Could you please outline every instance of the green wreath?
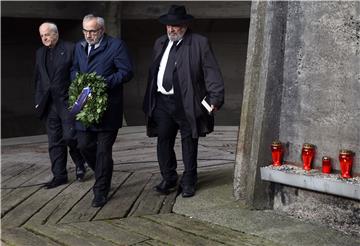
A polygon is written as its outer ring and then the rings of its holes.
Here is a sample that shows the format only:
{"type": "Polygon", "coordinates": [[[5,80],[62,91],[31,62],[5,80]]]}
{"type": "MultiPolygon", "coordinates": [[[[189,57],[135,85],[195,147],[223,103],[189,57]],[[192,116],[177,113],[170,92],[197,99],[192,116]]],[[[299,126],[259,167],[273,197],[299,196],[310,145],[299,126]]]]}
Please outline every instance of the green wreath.
{"type": "Polygon", "coordinates": [[[82,109],[76,116],[76,120],[80,121],[85,127],[88,127],[95,124],[99,123],[107,107],[108,97],[106,90],[106,80],[102,76],[96,75],[96,71],[92,73],[77,73],[75,78],[72,82],[69,88],[69,103],[70,107],[73,105],[84,88],[88,86],[91,90],[91,95],[89,96],[85,105],[82,109]]]}

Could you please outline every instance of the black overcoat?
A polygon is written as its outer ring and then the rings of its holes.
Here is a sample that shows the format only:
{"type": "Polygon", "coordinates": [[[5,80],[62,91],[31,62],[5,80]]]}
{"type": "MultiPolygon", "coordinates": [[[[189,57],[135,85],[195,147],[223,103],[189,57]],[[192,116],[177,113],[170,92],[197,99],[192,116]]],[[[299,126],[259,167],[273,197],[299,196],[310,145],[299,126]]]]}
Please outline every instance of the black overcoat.
{"type": "MultiPolygon", "coordinates": [[[[201,102],[205,96],[209,99],[210,103],[219,109],[223,105],[224,99],[224,84],[221,72],[207,38],[198,34],[193,33],[189,29],[185,35],[179,48],[176,54],[176,68],[180,93],[186,117],[191,126],[193,138],[204,136],[208,133],[212,132],[214,127],[214,116],[207,113],[201,102]]],[[[164,49],[168,42],[168,38],[166,34],[156,40],[153,51],[152,64],[149,70],[147,88],[145,94],[143,105],[143,109],[146,117],[147,131],[147,135],[151,137],[157,136],[157,127],[155,123],[152,119],[152,113],[155,107],[156,102],[157,82],[157,76],[159,65],[164,49]]]]}
{"type": "Polygon", "coordinates": [[[59,116],[64,120],[68,115],[68,91],[70,83],[70,67],[71,69],[74,50],[74,44],[72,43],[59,40],[56,46],[54,57],[54,74],[48,74],[46,67],[46,53],[47,47],[43,46],[36,51],[36,61],[34,74],[35,90],[35,105],[38,105],[36,113],[40,119],[46,117],[46,113],[50,103],[55,103],[59,116]]]}

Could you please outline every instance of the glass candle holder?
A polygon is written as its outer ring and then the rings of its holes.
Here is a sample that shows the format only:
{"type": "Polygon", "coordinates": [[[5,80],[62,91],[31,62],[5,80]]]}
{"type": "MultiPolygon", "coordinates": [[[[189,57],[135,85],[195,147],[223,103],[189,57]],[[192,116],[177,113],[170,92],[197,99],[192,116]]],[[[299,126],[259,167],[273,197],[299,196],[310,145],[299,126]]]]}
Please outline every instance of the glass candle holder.
{"type": "Polygon", "coordinates": [[[353,158],[354,154],[351,150],[342,149],[341,151],[340,149],[339,157],[341,172],[341,177],[346,178],[350,178],[352,177],[351,172],[353,162],[353,158]]]}
{"type": "Polygon", "coordinates": [[[327,156],[323,156],[322,161],[322,173],[327,173],[327,174],[331,173],[332,168],[331,163],[331,158],[327,156]]]}
{"type": "Polygon", "coordinates": [[[303,169],[307,171],[311,170],[312,164],[312,162],[314,158],[315,154],[315,147],[314,145],[309,143],[305,143],[303,146],[302,151],[301,158],[302,156],[303,165],[303,169]]]}
{"type": "Polygon", "coordinates": [[[272,161],[272,165],[275,166],[281,166],[282,162],[282,157],[283,153],[282,144],[280,141],[276,140],[274,141],[273,141],[271,145],[272,161]]]}

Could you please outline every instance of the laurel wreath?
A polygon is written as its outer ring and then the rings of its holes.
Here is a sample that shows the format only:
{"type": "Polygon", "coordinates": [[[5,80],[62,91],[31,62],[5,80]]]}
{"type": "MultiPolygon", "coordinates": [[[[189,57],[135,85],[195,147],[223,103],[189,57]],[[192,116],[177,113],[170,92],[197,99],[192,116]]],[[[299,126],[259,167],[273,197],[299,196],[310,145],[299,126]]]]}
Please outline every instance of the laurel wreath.
{"type": "Polygon", "coordinates": [[[99,123],[107,107],[108,97],[106,90],[106,80],[102,76],[96,75],[96,71],[92,73],[77,73],[75,79],[71,83],[69,90],[69,105],[72,106],[73,105],[84,88],[88,86],[91,90],[91,94],[88,98],[86,103],[82,110],[76,115],[76,120],[80,121],[85,127],[88,127],[99,123]]]}

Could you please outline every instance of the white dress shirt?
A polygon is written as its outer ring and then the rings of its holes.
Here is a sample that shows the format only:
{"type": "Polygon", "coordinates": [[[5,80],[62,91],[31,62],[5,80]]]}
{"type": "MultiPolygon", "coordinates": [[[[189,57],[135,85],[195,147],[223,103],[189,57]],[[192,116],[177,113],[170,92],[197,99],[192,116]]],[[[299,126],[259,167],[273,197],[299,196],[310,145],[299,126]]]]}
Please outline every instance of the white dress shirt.
{"type": "MultiPolygon", "coordinates": [[[[94,49],[96,49],[100,46],[101,40],[102,42],[103,37],[99,40],[99,42],[94,45],[94,49]]],[[[88,56],[90,54],[91,46],[92,45],[88,44],[88,56]]]]}
{"type": "MultiPolygon", "coordinates": [[[[161,60],[160,62],[159,69],[157,77],[157,91],[162,93],[163,94],[168,95],[172,95],[174,94],[174,90],[172,87],[171,90],[167,91],[163,88],[163,79],[167,62],[169,56],[170,50],[174,42],[169,40],[168,44],[165,50],[161,60]]],[[[177,47],[181,41],[180,39],[176,44],[177,47]]]]}

